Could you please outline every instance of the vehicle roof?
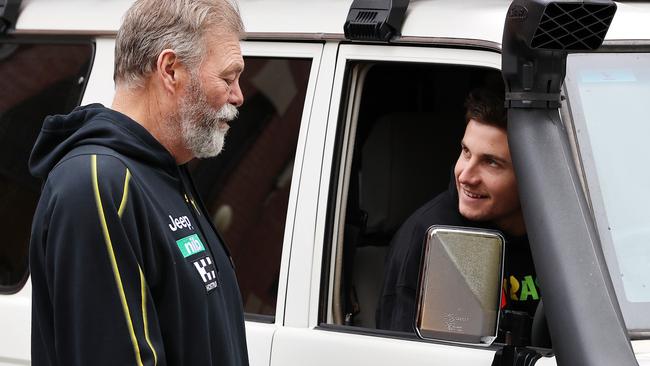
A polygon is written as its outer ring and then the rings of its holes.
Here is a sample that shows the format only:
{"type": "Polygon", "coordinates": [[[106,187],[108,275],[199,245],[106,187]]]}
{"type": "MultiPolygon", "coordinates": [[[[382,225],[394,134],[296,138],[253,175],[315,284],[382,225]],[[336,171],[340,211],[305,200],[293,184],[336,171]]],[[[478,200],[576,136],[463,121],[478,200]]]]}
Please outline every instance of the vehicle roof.
{"type": "MultiPolygon", "coordinates": [[[[502,37],[502,29],[510,0],[411,0],[403,27],[400,41],[426,43],[435,40],[472,40],[500,45],[502,37]]],[[[343,27],[352,0],[238,0],[247,33],[247,38],[296,39],[343,39],[343,27]]],[[[31,33],[116,34],[122,16],[133,0],[24,0],[21,13],[16,28],[17,33],[31,33]]],[[[618,10],[607,36],[606,40],[650,40],[650,27],[647,22],[650,17],[650,1],[649,2],[618,3],[618,10]]]]}

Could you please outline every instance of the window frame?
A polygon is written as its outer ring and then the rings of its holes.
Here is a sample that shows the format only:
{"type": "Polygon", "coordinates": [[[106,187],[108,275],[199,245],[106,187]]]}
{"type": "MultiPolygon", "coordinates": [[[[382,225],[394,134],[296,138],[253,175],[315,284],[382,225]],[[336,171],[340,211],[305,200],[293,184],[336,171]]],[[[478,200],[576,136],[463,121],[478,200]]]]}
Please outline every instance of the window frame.
{"type": "Polygon", "coordinates": [[[350,130],[357,124],[358,110],[353,106],[359,99],[357,94],[362,87],[353,84],[364,77],[359,74],[366,70],[368,65],[378,62],[435,64],[485,68],[501,71],[501,55],[493,49],[431,47],[368,45],[345,44],[340,46],[328,124],[330,131],[327,143],[334,151],[329,172],[323,172],[320,197],[328,197],[325,204],[326,210],[319,211],[319,222],[324,222],[324,230],[321,243],[323,243],[321,263],[321,287],[315,290],[320,301],[318,310],[310,323],[323,330],[402,339],[410,341],[423,341],[413,335],[405,333],[352,326],[333,324],[332,303],[335,273],[332,269],[336,267],[336,249],[341,247],[341,231],[345,221],[345,207],[347,203],[347,188],[345,182],[350,174],[350,162],[352,153],[354,132],[350,130]]]}
{"type": "MultiPolygon", "coordinates": [[[[346,66],[347,60],[346,47],[380,47],[377,51],[365,57],[369,62],[380,57],[384,61],[399,49],[398,57],[419,47],[388,46],[382,51],[381,46],[339,44],[335,41],[329,41],[325,44],[316,93],[317,100],[322,101],[326,99],[328,103],[316,103],[313,108],[311,124],[306,149],[307,164],[303,173],[294,239],[290,272],[291,280],[285,317],[285,326],[276,328],[273,338],[273,359],[279,362],[297,362],[306,355],[319,360],[319,364],[343,363],[380,364],[408,363],[413,366],[445,363],[452,359],[464,364],[492,364],[496,349],[461,346],[440,342],[425,342],[418,339],[406,339],[400,334],[361,331],[353,327],[339,327],[319,324],[321,304],[321,285],[329,275],[326,270],[328,257],[326,250],[332,237],[329,211],[331,189],[338,183],[333,173],[340,161],[339,136],[339,122],[345,100],[340,100],[347,90],[342,88],[347,82],[346,66]],[[297,351],[295,344],[301,345],[297,351]]],[[[490,57],[493,65],[500,65],[500,57],[493,48],[490,57]]],[[[440,49],[423,49],[425,53],[435,55],[440,49]]]]}
{"type": "MultiPolygon", "coordinates": [[[[31,321],[31,304],[32,290],[29,268],[27,268],[24,278],[19,285],[15,287],[13,292],[8,292],[0,289],[0,297],[6,300],[0,302],[0,322],[6,331],[0,332],[0,351],[2,360],[25,360],[25,364],[30,358],[30,337],[31,329],[28,325],[31,321]]],[[[81,102],[91,81],[90,76],[94,69],[94,64],[97,58],[97,48],[93,37],[71,36],[23,35],[14,36],[0,36],[0,45],[6,43],[35,44],[88,44],[91,48],[88,71],[85,77],[85,82],[80,91],[80,95],[77,104],[81,102]]]]}
{"type": "MultiPolygon", "coordinates": [[[[76,102],[76,106],[79,106],[85,94],[86,89],[89,83],[89,78],[92,73],[93,67],[96,57],[96,45],[94,41],[91,37],[72,36],[63,37],[55,36],[47,36],[43,35],[39,36],[26,35],[8,36],[0,36],[0,47],[7,44],[24,45],[85,45],[90,46],[89,65],[84,77],[83,84],[79,91],[79,96],[76,102]]],[[[29,264],[22,276],[21,280],[13,286],[6,286],[0,285],[0,295],[11,295],[19,293],[25,288],[30,277],[29,264]]],[[[27,243],[29,246],[29,236],[27,243]]]]}
{"type": "Polygon", "coordinates": [[[271,58],[298,58],[311,60],[311,66],[308,81],[298,137],[291,181],[291,185],[283,239],[275,316],[246,313],[245,317],[248,322],[271,324],[283,324],[285,312],[289,264],[292,248],[296,209],[298,202],[298,192],[300,188],[305,145],[311,117],[311,109],[314,99],[314,91],[323,47],[322,43],[300,43],[253,41],[241,41],[242,57],[271,58]]]}

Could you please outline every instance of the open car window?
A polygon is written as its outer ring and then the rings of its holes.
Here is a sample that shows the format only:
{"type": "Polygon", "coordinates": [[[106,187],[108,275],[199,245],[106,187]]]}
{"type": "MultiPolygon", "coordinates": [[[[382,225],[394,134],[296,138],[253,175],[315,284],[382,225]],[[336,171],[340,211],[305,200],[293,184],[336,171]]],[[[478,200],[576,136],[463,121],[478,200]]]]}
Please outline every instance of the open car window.
{"type": "MultiPolygon", "coordinates": [[[[335,159],[333,167],[328,213],[331,237],[326,240],[324,263],[328,280],[321,293],[321,325],[352,327],[366,332],[378,329],[376,314],[387,269],[387,256],[396,233],[408,218],[450,186],[453,167],[460,153],[460,144],[465,128],[465,100],[470,91],[478,87],[498,87],[502,81],[499,71],[475,60],[467,64],[459,63],[457,59],[472,56],[454,54],[449,60],[433,60],[448,55],[431,50],[423,50],[418,62],[401,61],[398,53],[393,60],[373,60],[373,55],[364,55],[360,47],[350,52],[357,60],[348,61],[339,117],[335,159]],[[432,57],[431,62],[421,62],[426,57],[432,57]]],[[[403,337],[414,338],[414,333],[403,333],[403,337]]]]}
{"type": "MultiPolygon", "coordinates": [[[[335,254],[335,262],[341,262],[336,271],[332,308],[332,323],[371,328],[376,328],[375,316],[386,271],[385,262],[394,235],[409,216],[448,187],[452,176],[451,171],[460,151],[460,142],[465,128],[463,104],[468,91],[490,78],[489,70],[453,65],[439,65],[408,63],[374,63],[357,65],[359,77],[355,98],[358,102],[358,111],[352,118],[353,139],[348,140],[348,157],[341,169],[345,182],[341,194],[346,197],[345,212],[339,227],[339,253],[335,254]]],[[[499,77],[498,72],[492,72],[492,77],[499,77]]]]}

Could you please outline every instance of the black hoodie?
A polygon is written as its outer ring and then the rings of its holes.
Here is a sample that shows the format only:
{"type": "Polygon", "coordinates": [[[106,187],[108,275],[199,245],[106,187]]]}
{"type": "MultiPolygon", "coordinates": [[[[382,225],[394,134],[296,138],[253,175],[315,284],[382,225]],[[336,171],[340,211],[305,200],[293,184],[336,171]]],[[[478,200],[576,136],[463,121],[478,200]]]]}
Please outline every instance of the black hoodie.
{"type": "Polygon", "coordinates": [[[32,363],[39,365],[248,365],[243,312],[240,294],[229,254],[213,227],[184,166],[179,166],[165,148],[139,124],[122,114],[96,104],[78,108],[66,116],[53,116],[46,119],[30,158],[30,172],[45,181],[33,222],[30,249],[30,264],[33,289],[32,363]]]}
{"type": "MultiPolygon", "coordinates": [[[[385,263],[384,280],[376,314],[377,328],[408,332],[415,332],[416,295],[418,288],[419,274],[425,233],[432,224],[464,227],[473,227],[498,230],[490,223],[470,221],[463,217],[458,210],[458,194],[456,190],[455,180],[453,175],[448,189],[415,211],[403,224],[392,239],[385,263]]],[[[504,292],[502,296],[502,308],[510,310],[525,312],[533,316],[541,295],[537,287],[535,271],[527,235],[516,238],[504,235],[506,240],[504,278],[504,292]]]]}

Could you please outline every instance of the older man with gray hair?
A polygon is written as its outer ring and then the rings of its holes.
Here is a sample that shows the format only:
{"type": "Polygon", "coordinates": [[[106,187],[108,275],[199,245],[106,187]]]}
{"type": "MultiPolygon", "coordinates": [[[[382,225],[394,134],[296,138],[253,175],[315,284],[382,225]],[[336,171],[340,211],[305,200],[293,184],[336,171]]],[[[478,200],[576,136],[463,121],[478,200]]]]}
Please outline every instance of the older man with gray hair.
{"type": "Polygon", "coordinates": [[[231,257],[222,239],[213,227],[185,166],[190,159],[215,156],[222,150],[227,130],[244,99],[238,81],[244,66],[239,44],[243,26],[236,5],[228,0],[137,0],[126,14],[116,39],[115,72],[116,93],[111,108],[96,104],[77,108],[69,115],[47,117],[29,160],[31,173],[45,180],[33,223],[30,251],[33,299],[32,363],[36,365],[248,365],[243,311],[231,257]]]}

